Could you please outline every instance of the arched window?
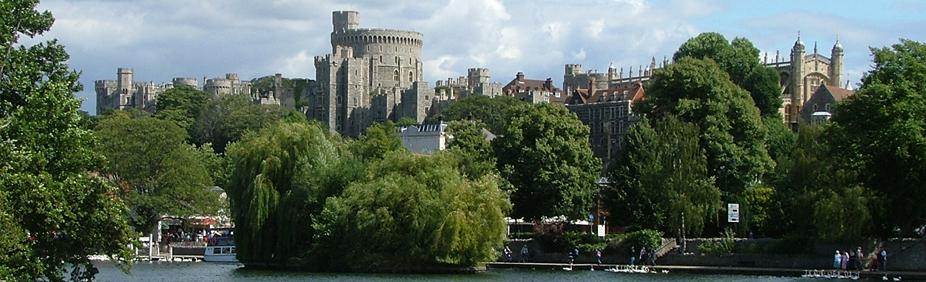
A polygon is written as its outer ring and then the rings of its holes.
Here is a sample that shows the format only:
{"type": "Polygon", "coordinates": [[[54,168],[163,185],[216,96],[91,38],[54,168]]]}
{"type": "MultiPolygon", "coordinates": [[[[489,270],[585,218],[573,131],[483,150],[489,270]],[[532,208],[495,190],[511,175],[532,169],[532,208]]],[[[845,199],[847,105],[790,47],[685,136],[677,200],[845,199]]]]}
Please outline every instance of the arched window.
{"type": "Polygon", "coordinates": [[[394,72],[393,80],[398,81],[400,80],[399,76],[399,72],[398,69],[395,69],[394,72]]]}
{"type": "Polygon", "coordinates": [[[410,71],[409,74],[409,82],[413,82],[414,77],[413,72],[410,71]]]}

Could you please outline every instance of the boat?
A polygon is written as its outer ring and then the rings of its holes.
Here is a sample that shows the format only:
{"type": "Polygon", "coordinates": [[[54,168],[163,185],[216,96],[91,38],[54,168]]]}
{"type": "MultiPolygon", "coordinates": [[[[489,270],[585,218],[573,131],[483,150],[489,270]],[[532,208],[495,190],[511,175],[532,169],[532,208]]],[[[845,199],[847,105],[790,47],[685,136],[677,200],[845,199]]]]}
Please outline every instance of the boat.
{"type": "Polygon", "coordinates": [[[234,243],[234,235],[230,232],[225,232],[211,238],[207,242],[203,256],[203,260],[207,262],[238,262],[236,255],[236,247],[234,243]]]}

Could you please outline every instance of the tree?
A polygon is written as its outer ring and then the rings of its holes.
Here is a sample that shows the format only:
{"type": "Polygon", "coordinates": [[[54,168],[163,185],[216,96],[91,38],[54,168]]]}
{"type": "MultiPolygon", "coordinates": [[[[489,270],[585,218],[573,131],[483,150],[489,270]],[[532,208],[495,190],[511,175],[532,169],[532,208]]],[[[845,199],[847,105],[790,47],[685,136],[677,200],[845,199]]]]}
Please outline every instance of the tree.
{"type": "Polygon", "coordinates": [[[229,95],[211,99],[207,102],[202,111],[196,119],[191,131],[192,141],[197,144],[211,143],[214,151],[219,154],[223,154],[228,143],[238,141],[247,131],[256,131],[281,119],[287,114],[288,110],[278,105],[259,105],[252,102],[247,96],[239,95],[229,95]]]}
{"type": "Polygon", "coordinates": [[[319,125],[302,122],[286,122],[282,121],[258,131],[246,134],[241,140],[228,146],[227,156],[231,169],[229,180],[226,189],[236,230],[237,258],[244,263],[264,263],[285,265],[290,258],[304,256],[314,244],[309,238],[314,237],[313,220],[324,206],[326,198],[340,194],[342,189],[364,174],[364,167],[341,159],[340,155],[344,154],[319,125]]]}
{"type": "Polygon", "coordinates": [[[690,39],[681,45],[678,50],[673,56],[674,60],[678,61],[685,57],[700,59],[712,59],[728,74],[733,82],[749,92],[751,97],[763,116],[778,116],[778,110],[782,104],[780,87],[778,74],[773,69],[763,66],[759,59],[759,51],[748,39],[736,37],[729,44],[723,35],[713,32],[707,32],[690,39]]]}
{"type": "Polygon", "coordinates": [[[214,184],[209,168],[209,160],[204,157],[201,150],[184,142],[188,137],[185,131],[172,122],[148,117],[133,119],[118,112],[100,121],[96,130],[101,139],[98,151],[107,157],[108,163],[103,172],[121,187],[132,211],[130,219],[136,230],[143,231],[153,230],[161,216],[168,214],[176,216],[215,214],[221,205],[217,194],[210,190],[214,184]]]}
{"type": "Polygon", "coordinates": [[[431,120],[441,120],[445,121],[464,120],[479,120],[486,124],[489,131],[495,134],[504,131],[512,117],[508,113],[508,109],[521,105],[526,105],[527,103],[514,97],[503,96],[491,97],[480,95],[475,95],[459,99],[440,111],[438,115],[428,118],[431,120]]]}
{"type": "Polygon", "coordinates": [[[858,172],[858,180],[874,194],[876,201],[872,203],[873,217],[878,234],[885,237],[894,235],[909,236],[913,234],[914,229],[926,224],[926,212],[920,206],[926,199],[923,189],[926,177],[926,76],[926,44],[909,40],[901,40],[898,44],[888,47],[872,49],[874,68],[863,76],[862,85],[857,93],[837,105],[832,121],[834,140],[834,150],[844,157],[838,162],[849,170],[858,172]],[[893,233],[894,229],[900,229],[900,234],[893,233]]]}
{"type": "Polygon", "coordinates": [[[405,150],[396,132],[395,126],[390,120],[383,124],[379,123],[375,123],[367,128],[366,132],[357,140],[350,144],[350,149],[353,155],[361,159],[368,160],[382,160],[388,152],[405,150]]]}
{"type": "Polygon", "coordinates": [[[536,220],[546,216],[550,217],[564,215],[572,219],[584,219],[591,209],[597,189],[596,180],[600,174],[601,162],[593,156],[588,141],[589,129],[571,112],[559,105],[541,104],[537,105],[523,104],[511,108],[507,115],[512,119],[505,128],[493,142],[493,146],[497,159],[497,168],[503,177],[509,181],[515,189],[511,194],[513,205],[512,217],[518,218],[522,217],[536,220]]]}
{"type": "Polygon", "coordinates": [[[682,121],[696,124],[700,131],[699,140],[700,148],[706,153],[708,173],[715,178],[717,186],[724,192],[725,200],[732,200],[734,196],[755,183],[761,176],[772,168],[773,164],[766,149],[765,138],[766,130],[748,94],[729,80],[729,76],[713,61],[696,59],[686,57],[654,74],[647,92],[647,99],[637,109],[646,116],[656,119],[671,115],[676,116],[682,121]]]}
{"type": "Polygon", "coordinates": [[[488,141],[483,133],[485,127],[484,124],[478,121],[454,121],[449,124],[447,131],[448,135],[452,137],[448,143],[447,147],[448,151],[459,153],[461,158],[461,165],[460,169],[464,176],[471,179],[475,179],[487,174],[493,173],[498,174],[495,165],[496,161],[490,141],[488,141]]]}
{"type": "Polygon", "coordinates": [[[342,269],[358,271],[386,269],[400,271],[436,265],[474,266],[478,263],[494,260],[504,241],[506,226],[504,217],[510,205],[505,194],[498,188],[494,173],[469,180],[458,172],[455,155],[441,152],[434,156],[415,156],[405,152],[392,152],[382,161],[375,162],[369,170],[371,177],[351,184],[341,195],[329,199],[315,224],[317,245],[323,250],[321,263],[328,269],[342,269]]]}
{"type": "Polygon", "coordinates": [[[20,36],[32,37],[43,33],[51,27],[54,17],[48,12],[35,11],[37,1],[0,1],[0,107],[0,211],[0,276],[0,280],[63,280],[68,267],[72,280],[90,280],[98,271],[88,259],[89,255],[104,254],[128,268],[134,258],[128,246],[136,237],[123,217],[126,207],[115,194],[114,188],[95,174],[102,161],[92,150],[97,141],[90,131],[82,127],[83,120],[78,112],[80,103],[72,94],[80,89],[77,72],[70,70],[66,64],[68,55],[56,41],[42,42],[28,47],[18,42],[20,36]]]}
{"type": "Polygon", "coordinates": [[[173,88],[169,89],[157,96],[157,105],[155,115],[156,118],[172,121],[185,130],[190,130],[195,121],[209,100],[209,96],[204,92],[187,85],[178,85],[173,88]]]}
{"type": "Polygon", "coordinates": [[[698,128],[693,124],[683,122],[672,116],[652,122],[646,118],[632,126],[625,137],[625,146],[608,175],[611,185],[604,192],[606,202],[611,209],[611,213],[621,217],[613,217],[621,224],[656,229],[681,236],[685,233],[699,233],[704,225],[704,222],[720,208],[720,190],[713,184],[714,180],[707,172],[707,160],[698,142],[698,128]]]}

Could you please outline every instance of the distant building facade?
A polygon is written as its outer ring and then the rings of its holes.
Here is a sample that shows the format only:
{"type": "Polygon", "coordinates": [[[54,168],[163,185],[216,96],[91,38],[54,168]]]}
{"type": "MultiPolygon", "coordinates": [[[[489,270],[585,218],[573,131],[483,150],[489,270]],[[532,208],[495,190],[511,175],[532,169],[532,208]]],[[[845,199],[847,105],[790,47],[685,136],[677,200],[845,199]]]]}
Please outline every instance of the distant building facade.
{"type": "Polygon", "coordinates": [[[469,68],[466,77],[461,76],[457,78],[449,78],[446,80],[441,80],[437,81],[435,86],[438,96],[445,100],[451,100],[476,95],[492,97],[498,96],[502,94],[502,84],[491,81],[491,77],[487,68],[469,68]]]}
{"type": "MultiPolygon", "coordinates": [[[[117,68],[116,80],[96,80],[94,83],[96,95],[96,110],[98,114],[114,110],[136,109],[150,111],[155,109],[157,96],[164,91],[173,87],[173,84],[158,84],[148,81],[134,81],[134,72],[132,68],[124,68],[117,68]]],[[[185,85],[196,85],[195,78],[191,81],[187,78],[175,78],[173,82],[179,82],[185,85]]]]}
{"type": "Polygon", "coordinates": [[[832,115],[837,104],[852,95],[854,95],[854,91],[848,89],[831,86],[824,84],[816,89],[816,90],[804,104],[804,106],[800,113],[800,117],[802,121],[813,123],[817,123],[827,121],[832,115]]]}
{"type": "Polygon", "coordinates": [[[540,80],[527,79],[523,72],[518,72],[513,80],[512,80],[502,88],[502,95],[516,97],[524,101],[531,103],[562,103],[566,98],[562,90],[554,86],[552,79],[540,80]]]}
{"type": "Polygon", "coordinates": [[[94,82],[97,104],[97,113],[101,114],[113,110],[137,109],[145,111],[152,111],[156,110],[157,97],[164,92],[178,86],[184,86],[203,91],[213,97],[231,95],[247,95],[254,103],[265,104],[276,104],[295,109],[294,100],[294,95],[300,95],[292,89],[284,87],[282,75],[277,73],[273,78],[273,82],[266,91],[262,92],[253,87],[253,81],[241,81],[237,73],[228,73],[222,78],[203,79],[203,85],[201,89],[196,78],[184,77],[174,77],[170,83],[157,84],[149,81],[134,81],[134,72],[132,68],[117,68],[117,80],[98,80],[94,82]]]}
{"type": "Polygon", "coordinates": [[[589,143],[595,156],[602,160],[605,167],[609,166],[612,159],[616,157],[622,149],[624,136],[632,124],[637,121],[637,117],[632,114],[632,106],[643,99],[645,95],[642,82],[613,84],[603,89],[598,88],[597,78],[592,77],[587,82],[588,88],[573,89],[572,95],[565,100],[566,108],[575,113],[579,120],[589,127],[589,143]]]}
{"type": "Polygon", "coordinates": [[[446,131],[448,125],[443,122],[438,124],[421,124],[399,127],[399,136],[404,147],[413,153],[429,155],[446,148],[449,137],[446,131]]]}
{"type": "Polygon", "coordinates": [[[403,117],[412,117],[419,123],[423,121],[435,98],[434,90],[423,81],[423,64],[420,58],[423,41],[422,34],[411,31],[359,27],[360,20],[359,13],[355,11],[335,11],[332,18],[333,28],[331,35],[332,53],[324,56],[315,56],[316,78],[317,84],[308,94],[307,116],[319,121],[333,131],[352,136],[360,135],[369,125],[376,121],[397,120],[403,117]]]}
{"type": "Polygon", "coordinates": [[[842,80],[842,75],[844,63],[844,51],[842,45],[837,41],[833,46],[829,57],[820,54],[815,43],[813,53],[806,54],[804,45],[799,36],[791,50],[790,60],[786,61],[781,60],[777,54],[774,62],[768,62],[767,55],[764,60],[766,65],[774,68],[780,73],[783,105],[779,110],[785,122],[795,126],[800,120],[800,116],[804,109],[806,103],[819,87],[824,86],[840,87],[842,80]]]}

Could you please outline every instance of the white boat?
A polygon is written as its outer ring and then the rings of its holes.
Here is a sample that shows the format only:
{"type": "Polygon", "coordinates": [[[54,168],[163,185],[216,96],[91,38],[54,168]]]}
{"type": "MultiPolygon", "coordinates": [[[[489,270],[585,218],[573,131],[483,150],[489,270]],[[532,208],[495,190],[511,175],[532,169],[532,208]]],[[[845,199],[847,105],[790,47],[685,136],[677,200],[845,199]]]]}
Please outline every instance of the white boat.
{"type": "Polygon", "coordinates": [[[230,228],[225,229],[215,229],[224,236],[211,237],[207,242],[207,245],[204,251],[203,260],[207,262],[238,262],[236,255],[236,247],[234,243],[234,236],[230,228]]]}
{"type": "Polygon", "coordinates": [[[204,254],[203,260],[207,262],[238,262],[236,258],[236,246],[232,245],[216,245],[214,246],[206,246],[204,254]]]}

